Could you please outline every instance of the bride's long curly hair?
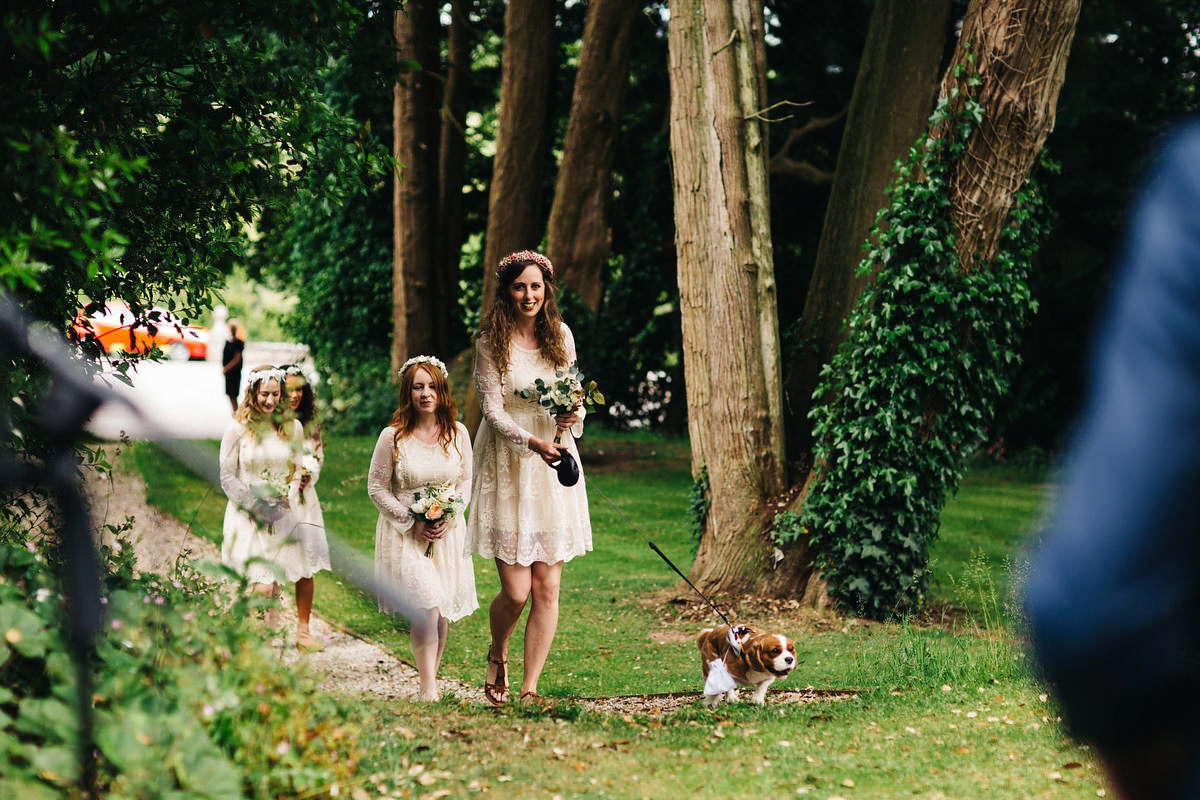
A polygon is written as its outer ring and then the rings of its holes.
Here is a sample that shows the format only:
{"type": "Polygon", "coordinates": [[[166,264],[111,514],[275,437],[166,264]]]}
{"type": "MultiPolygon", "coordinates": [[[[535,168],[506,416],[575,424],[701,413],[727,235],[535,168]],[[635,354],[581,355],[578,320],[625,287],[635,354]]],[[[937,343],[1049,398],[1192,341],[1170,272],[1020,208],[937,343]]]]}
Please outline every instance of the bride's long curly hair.
{"type": "Polygon", "coordinates": [[[457,406],[451,393],[446,378],[437,367],[426,364],[417,363],[410,366],[400,375],[399,404],[391,418],[390,425],[395,428],[394,442],[398,443],[401,439],[411,434],[417,424],[417,410],[412,401],[412,391],[416,371],[422,368],[431,378],[431,382],[437,394],[438,400],[437,407],[434,413],[439,427],[439,441],[444,452],[449,453],[450,446],[458,447],[456,437],[457,406]]]}
{"type": "Polygon", "coordinates": [[[530,263],[539,267],[545,287],[544,301],[535,321],[535,333],[543,356],[556,367],[568,367],[565,339],[562,330],[562,318],[556,302],[556,285],[552,270],[532,259],[512,262],[502,269],[495,286],[495,291],[489,311],[479,329],[479,336],[486,336],[491,346],[498,370],[501,375],[508,371],[510,346],[519,316],[517,306],[510,293],[511,285],[530,263]]]}

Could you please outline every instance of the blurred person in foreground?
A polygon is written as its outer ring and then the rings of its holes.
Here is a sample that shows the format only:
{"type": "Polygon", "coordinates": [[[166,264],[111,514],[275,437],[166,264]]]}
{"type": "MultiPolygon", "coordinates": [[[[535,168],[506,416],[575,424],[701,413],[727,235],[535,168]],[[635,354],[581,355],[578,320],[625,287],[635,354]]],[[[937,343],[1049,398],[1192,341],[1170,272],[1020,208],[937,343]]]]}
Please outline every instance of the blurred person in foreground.
{"type": "Polygon", "coordinates": [[[1114,295],[1096,348],[1088,403],[1064,462],[1060,494],[1033,564],[1025,602],[1038,666],[1057,694],[1070,730],[1096,747],[1122,798],[1200,798],[1200,596],[1200,279],[1200,118],[1191,118],[1168,137],[1132,216],[1114,295]]]}

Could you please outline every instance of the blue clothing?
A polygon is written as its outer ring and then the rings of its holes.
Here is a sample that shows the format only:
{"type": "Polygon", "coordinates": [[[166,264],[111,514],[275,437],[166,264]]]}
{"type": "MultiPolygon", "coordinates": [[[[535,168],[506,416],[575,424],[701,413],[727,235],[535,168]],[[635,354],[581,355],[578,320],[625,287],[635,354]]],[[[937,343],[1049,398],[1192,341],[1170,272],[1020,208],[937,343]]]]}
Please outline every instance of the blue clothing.
{"type": "MultiPolygon", "coordinates": [[[[1061,491],[1027,585],[1026,605],[1037,663],[1058,694],[1070,728],[1110,753],[1163,738],[1185,743],[1193,771],[1200,762],[1197,711],[1200,700],[1200,567],[1198,563],[1200,524],[1200,118],[1179,126],[1169,138],[1135,208],[1107,322],[1097,342],[1089,402],[1064,463],[1061,491]]],[[[1195,780],[1174,796],[1199,797],[1195,780]]]]}

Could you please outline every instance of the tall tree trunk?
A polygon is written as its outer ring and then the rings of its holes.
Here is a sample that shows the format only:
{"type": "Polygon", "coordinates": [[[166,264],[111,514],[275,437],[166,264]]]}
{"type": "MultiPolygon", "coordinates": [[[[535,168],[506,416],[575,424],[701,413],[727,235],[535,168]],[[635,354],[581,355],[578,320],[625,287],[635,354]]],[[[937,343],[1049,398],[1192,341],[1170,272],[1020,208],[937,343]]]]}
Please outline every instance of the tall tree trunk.
{"type": "MultiPolygon", "coordinates": [[[[551,71],[554,60],[554,6],[552,0],[510,0],[506,8],[498,127],[490,188],[484,259],[483,302],[485,309],[492,299],[496,281],[494,269],[504,255],[515,250],[538,247],[543,228],[540,213],[542,168],[546,153],[546,123],[551,85],[551,71]]],[[[464,421],[470,431],[476,430],[481,419],[479,402],[473,383],[463,404],[464,421]]]]}
{"type": "Polygon", "coordinates": [[[442,97],[440,126],[438,200],[434,271],[437,304],[435,308],[447,310],[434,316],[439,338],[438,355],[448,357],[443,351],[452,340],[451,327],[459,295],[460,256],[463,238],[462,203],[462,189],[465,178],[465,120],[471,85],[471,47],[470,12],[474,4],[473,0],[451,0],[451,17],[447,37],[448,63],[442,97]]]}
{"type": "Polygon", "coordinates": [[[672,4],[668,34],[670,83],[672,97],[670,135],[674,178],[676,241],[693,471],[708,470],[711,503],[691,577],[708,590],[742,588],[759,582],[769,557],[761,534],[764,500],[784,487],[778,325],[769,223],[766,159],[758,74],[752,0],[686,0],[672,4]]]}
{"type": "Polygon", "coordinates": [[[543,233],[540,211],[543,163],[547,152],[546,124],[551,86],[551,71],[554,60],[554,8],[552,0],[509,0],[506,10],[498,127],[490,188],[485,250],[483,295],[485,305],[490,301],[495,283],[494,269],[500,258],[513,250],[538,247],[543,233]]]}
{"type": "Polygon", "coordinates": [[[437,5],[427,0],[409,0],[395,15],[394,31],[399,56],[402,60],[394,89],[394,154],[398,164],[394,180],[393,338],[391,356],[393,372],[412,354],[437,352],[439,343],[432,327],[427,324],[429,309],[436,308],[434,246],[435,217],[437,205],[438,87],[435,77],[438,59],[439,25],[437,5]]]}
{"type": "Polygon", "coordinates": [[[813,442],[808,415],[821,368],[829,362],[842,339],[843,323],[867,280],[855,274],[862,258],[862,248],[879,210],[886,204],[886,188],[894,177],[893,166],[925,130],[936,94],[938,75],[949,20],[950,0],[913,3],[902,0],[879,0],[874,7],[837,161],[837,168],[824,219],[816,260],[801,319],[800,336],[805,348],[788,366],[785,388],[789,459],[807,469],[813,442]]]}
{"type": "Polygon", "coordinates": [[[972,0],[964,19],[959,46],[942,82],[940,96],[957,98],[950,103],[956,107],[968,96],[967,81],[974,72],[979,74],[983,83],[973,92],[984,108],[985,119],[968,143],[967,149],[958,162],[951,209],[957,230],[956,248],[962,269],[989,268],[1013,201],[1013,194],[1024,184],[1054,124],[1058,97],[1065,78],[1067,60],[1081,8],[1081,0],[1029,0],[1001,3],[972,0]]]}
{"type": "Polygon", "coordinates": [[[548,254],[559,271],[560,283],[574,291],[593,312],[598,311],[602,297],[604,270],[610,252],[611,231],[606,217],[611,194],[615,140],[620,128],[620,118],[628,77],[632,25],[641,6],[640,0],[593,0],[589,5],[568,125],[547,230],[548,254]]]}

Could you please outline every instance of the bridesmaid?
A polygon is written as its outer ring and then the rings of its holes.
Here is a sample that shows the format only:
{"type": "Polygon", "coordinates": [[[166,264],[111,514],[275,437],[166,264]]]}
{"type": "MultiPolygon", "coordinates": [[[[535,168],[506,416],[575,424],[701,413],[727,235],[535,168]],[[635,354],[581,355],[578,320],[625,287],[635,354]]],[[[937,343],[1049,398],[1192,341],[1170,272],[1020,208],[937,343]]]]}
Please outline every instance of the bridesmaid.
{"type": "MultiPolygon", "coordinates": [[[[297,494],[291,503],[298,520],[297,536],[302,543],[310,561],[317,569],[330,570],[331,564],[322,511],[315,487],[323,464],[325,448],[322,429],[317,414],[313,389],[301,367],[290,364],[280,368],[285,374],[285,389],[291,413],[302,424],[303,436],[299,463],[300,477],[297,494]]],[[[296,604],[299,623],[296,638],[297,645],[300,649],[315,651],[323,649],[323,645],[311,635],[309,625],[314,593],[314,580],[310,576],[296,582],[296,604]]]]}
{"type": "MultiPolygon", "coordinates": [[[[377,580],[389,583],[411,600],[410,639],[420,679],[420,699],[431,702],[439,698],[437,674],[447,641],[449,622],[461,619],[478,608],[472,559],[466,548],[461,519],[472,490],[472,448],[465,426],[457,422],[457,408],[449,389],[446,366],[433,356],[418,356],[407,361],[400,369],[399,404],[389,425],[380,432],[368,472],[368,494],[380,513],[376,528],[375,567],[377,580]],[[459,500],[436,521],[413,516],[414,495],[427,486],[449,486],[459,500]]],[[[382,611],[400,611],[381,605],[382,611]]]]}
{"type": "MultiPolygon", "coordinates": [[[[277,577],[272,564],[282,572],[287,582],[295,583],[298,601],[303,593],[302,584],[310,586],[314,573],[329,566],[312,558],[299,537],[299,522],[294,508],[300,482],[299,454],[302,450],[303,429],[301,423],[282,411],[281,400],[285,385],[284,372],[272,366],[259,366],[250,371],[242,402],[223,435],[220,448],[220,483],[229,500],[224,518],[221,560],[244,575],[259,593],[272,597],[278,593],[277,577]]],[[[296,640],[297,646],[303,647],[299,627],[296,640]]],[[[307,617],[302,621],[307,634],[307,617]]]]}

